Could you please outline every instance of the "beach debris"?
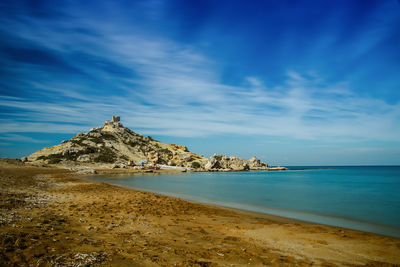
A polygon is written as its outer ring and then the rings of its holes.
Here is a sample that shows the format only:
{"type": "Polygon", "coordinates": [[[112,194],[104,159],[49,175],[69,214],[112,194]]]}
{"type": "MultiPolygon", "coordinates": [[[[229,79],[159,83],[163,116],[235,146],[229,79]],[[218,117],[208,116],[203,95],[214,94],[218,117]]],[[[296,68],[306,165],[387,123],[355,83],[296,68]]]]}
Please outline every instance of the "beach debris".
{"type": "Polygon", "coordinates": [[[81,253],[69,254],[58,254],[49,256],[45,256],[40,259],[43,261],[49,263],[50,266],[62,266],[75,267],[90,266],[97,265],[105,263],[108,259],[109,255],[108,253],[101,252],[97,252],[85,253],[79,252],[81,253]]]}
{"type": "Polygon", "coordinates": [[[96,170],[92,169],[82,169],[78,171],[77,170],[77,174],[96,174],[97,172],[96,170]]]}

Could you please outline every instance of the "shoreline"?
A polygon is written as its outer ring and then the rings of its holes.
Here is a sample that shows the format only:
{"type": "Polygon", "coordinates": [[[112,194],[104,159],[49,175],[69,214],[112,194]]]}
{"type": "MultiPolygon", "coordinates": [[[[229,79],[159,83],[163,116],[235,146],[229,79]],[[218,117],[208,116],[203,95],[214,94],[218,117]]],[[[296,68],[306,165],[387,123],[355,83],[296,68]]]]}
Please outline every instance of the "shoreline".
{"type": "MultiPolygon", "coordinates": [[[[266,218],[274,218],[274,220],[281,221],[287,220],[288,221],[310,224],[315,224],[346,229],[395,238],[400,238],[400,230],[393,226],[350,218],[307,212],[292,210],[287,210],[269,207],[258,207],[243,203],[219,201],[187,194],[179,193],[174,193],[147,189],[121,185],[102,181],[96,181],[96,177],[100,177],[122,179],[133,176],[132,175],[119,173],[119,175],[111,175],[111,177],[104,174],[100,174],[91,176],[82,176],[83,179],[92,182],[98,182],[132,190],[155,194],[178,199],[196,204],[209,205],[218,208],[227,209],[239,212],[243,212],[250,215],[254,213],[253,215],[260,216],[265,215],[266,218]],[[361,229],[364,228],[370,228],[379,229],[376,231],[361,229]],[[302,217],[310,217],[317,218],[314,220],[301,218],[302,217]],[[341,223],[342,225],[335,224],[331,221],[341,223]],[[394,231],[394,235],[389,233],[394,231]],[[288,214],[287,216],[280,214],[288,214]],[[352,227],[348,225],[355,225],[352,227]]],[[[156,173],[135,173],[134,176],[140,176],[170,174],[175,172],[160,172],[156,173]]],[[[178,174],[184,174],[180,172],[175,173],[178,174]]]]}
{"type": "MultiPolygon", "coordinates": [[[[79,175],[80,178],[86,181],[94,183],[98,183],[103,184],[134,191],[143,193],[152,194],[159,196],[170,198],[179,201],[184,201],[190,203],[194,205],[202,205],[217,209],[222,209],[250,216],[258,217],[262,217],[266,219],[275,221],[283,223],[290,223],[313,224],[320,224],[309,221],[293,218],[276,215],[268,213],[254,211],[250,210],[221,205],[212,203],[186,199],[178,195],[176,195],[154,191],[146,190],[141,188],[129,187],[124,186],[105,182],[92,180],[91,178],[97,177],[97,175],[88,177],[79,175]]],[[[151,173],[135,173],[139,176],[144,175],[151,175],[151,173]]],[[[159,173],[153,173],[156,175],[162,175],[167,173],[161,172],[159,173]]],[[[338,226],[324,225],[327,226],[340,228],[344,228],[338,226]]],[[[122,174],[114,178],[123,178],[122,174]]],[[[376,233],[366,232],[367,233],[382,235],[376,233]]],[[[348,229],[351,230],[360,231],[353,229],[348,229]]],[[[103,177],[103,174],[98,175],[103,177]]],[[[178,174],[182,174],[179,171],[178,174]]]]}
{"type": "Polygon", "coordinates": [[[400,239],[338,227],[334,227],[253,212],[188,201],[177,198],[85,180],[82,176],[67,170],[51,168],[40,168],[21,166],[0,166],[1,199],[0,260],[8,266],[15,264],[61,265],[82,264],[96,264],[110,266],[228,266],[256,265],[287,266],[331,265],[335,266],[358,265],[400,264],[400,239]]]}

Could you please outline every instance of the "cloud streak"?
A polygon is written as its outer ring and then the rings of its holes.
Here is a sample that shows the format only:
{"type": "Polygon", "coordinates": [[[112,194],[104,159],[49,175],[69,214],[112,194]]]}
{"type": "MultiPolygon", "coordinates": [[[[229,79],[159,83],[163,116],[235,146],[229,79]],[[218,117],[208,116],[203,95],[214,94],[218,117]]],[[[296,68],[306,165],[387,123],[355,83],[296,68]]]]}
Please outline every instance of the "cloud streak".
{"type": "Polygon", "coordinates": [[[0,136],[0,141],[6,141],[21,142],[38,143],[45,143],[49,141],[45,140],[41,140],[25,136],[16,134],[6,134],[2,136],[0,136]]]}
{"type": "MultiPolygon", "coordinates": [[[[356,140],[399,141],[400,131],[400,106],[398,102],[390,104],[383,100],[357,94],[345,80],[333,83],[324,80],[324,73],[310,73],[290,70],[285,73],[286,79],[280,83],[268,84],[268,73],[263,77],[255,75],[242,77],[243,83],[235,85],[224,83],[218,63],[194,47],[155,35],[124,29],[118,25],[109,24],[99,20],[79,20],[71,16],[51,21],[25,16],[17,20],[13,17],[3,18],[0,29],[3,34],[13,37],[14,55],[26,50],[22,44],[38,49],[30,51],[40,51],[41,61],[31,57],[15,58],[9,53],[2,58],[7,73],[13,78],[24,81],[15,84],[17,95],[1,90],[0,107],[4,112],[0,124],[1,140],[16,140],[21,137],[10,133],[38,132],[51,133],[71,133],[87,130],[115,114],[121,115],[125,125],[146,134],[157,135],[193,137],[219,135],[252,135],[275,136],[312,140],[356,140]],[[73,27],[79,22],[79,31],[73,27]]],[[[153,9],[153,16],[158,17],[153,9]]]]}

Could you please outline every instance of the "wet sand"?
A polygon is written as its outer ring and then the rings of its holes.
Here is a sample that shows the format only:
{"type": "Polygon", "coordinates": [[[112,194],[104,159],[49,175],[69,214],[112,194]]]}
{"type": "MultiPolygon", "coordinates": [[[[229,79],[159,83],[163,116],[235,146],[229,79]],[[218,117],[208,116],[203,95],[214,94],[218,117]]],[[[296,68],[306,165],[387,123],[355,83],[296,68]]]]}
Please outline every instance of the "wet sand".
{"type": "Polygon", "coordinates": [[[116,266],[285,266],[299,265],[303,266],[316,265],[325,266],[380,265],[387,266],[400,264],[400,239],[347,229],[303,222],[269,215],[237,210],[190,202],[171,197],[94,182],[87,181],[70,171],[53,168],[26,167],[19,163],[1,161],[0,167],[0,266],[51,266],[55,265],[78,266],[93,265],[116,266]]]}

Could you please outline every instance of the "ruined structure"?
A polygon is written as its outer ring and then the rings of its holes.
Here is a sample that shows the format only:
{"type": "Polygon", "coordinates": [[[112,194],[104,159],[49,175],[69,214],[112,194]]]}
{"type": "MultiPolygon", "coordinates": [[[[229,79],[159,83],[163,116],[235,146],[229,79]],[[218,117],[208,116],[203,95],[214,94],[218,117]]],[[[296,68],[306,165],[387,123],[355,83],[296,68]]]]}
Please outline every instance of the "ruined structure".
{"type": "Polygon", "coordinates": [[[109,120],[104,123],[103,131],[111,131],[115,129],[116,128],[122,128],[123,126],[121,122],[120,121],[120,116],[112,116],[112,120],[110,122],[109,120]]]}

